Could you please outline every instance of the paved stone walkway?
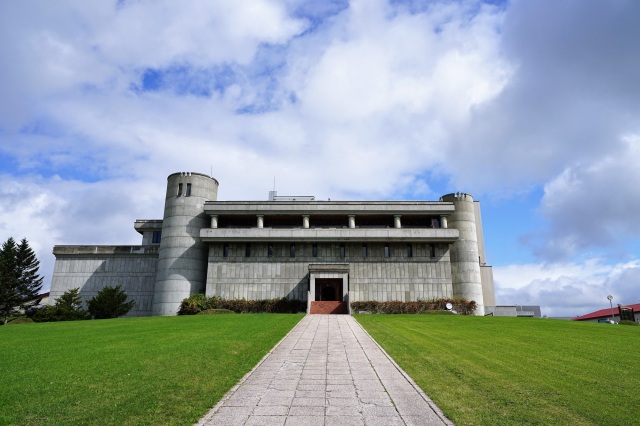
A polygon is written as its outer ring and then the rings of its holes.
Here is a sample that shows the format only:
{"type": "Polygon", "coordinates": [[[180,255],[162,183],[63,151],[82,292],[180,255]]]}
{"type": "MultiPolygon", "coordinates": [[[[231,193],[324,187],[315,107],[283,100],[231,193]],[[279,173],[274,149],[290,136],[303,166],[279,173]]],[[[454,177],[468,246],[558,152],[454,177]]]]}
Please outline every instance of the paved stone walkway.
{"type": "Polygon", "coordinates": [[[372,339],[350,315],[307,315],[291,332],[204,417],[198,422],[199,426],[220,425],[341,425],[453,425],[440,410],[372,339]]]}

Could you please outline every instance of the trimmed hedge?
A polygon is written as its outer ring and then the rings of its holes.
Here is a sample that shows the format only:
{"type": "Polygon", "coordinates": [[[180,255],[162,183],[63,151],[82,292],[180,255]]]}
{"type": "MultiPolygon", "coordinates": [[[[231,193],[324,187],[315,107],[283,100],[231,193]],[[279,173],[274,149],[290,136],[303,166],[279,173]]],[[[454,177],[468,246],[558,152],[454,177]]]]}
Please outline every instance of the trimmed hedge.
{"type": "Polygon", "coordinates": [[[201,311],[196,315],[205,315],[224,314],[234,314],[236,313],[232,311],[227,309],[208,309],[206,310],[201,311]]]}
{"type": "Polygon", "coordinates": [[[239,313],[294,313],[306,311],[306,302],[299,300],[290,300],[285,298],[277,299],[253,300],[240,299],[228,300],[222,299],[216,296],[208,298],[203,294],[196,294],[183,300],[177,315],[194,315],[206,310],[217,309],[224,309],[239,313]]]}
{"type": "Polygon", "coordinates": [[[446,304],[451,303],[458,314],[467,315],[471,315],[475,312],[477,305],[475,301],[468,301],[464,299],[454,299],[440,298],[442,299],[420,300],[413,302],[389,301],[385,302],[377,301],[372,301],[352,302],[351,305],[352,312],[356,312],[365,311],[370,313],[387,314],[416,314],[425,313],[428,311],[446,311],[446,304]]]}

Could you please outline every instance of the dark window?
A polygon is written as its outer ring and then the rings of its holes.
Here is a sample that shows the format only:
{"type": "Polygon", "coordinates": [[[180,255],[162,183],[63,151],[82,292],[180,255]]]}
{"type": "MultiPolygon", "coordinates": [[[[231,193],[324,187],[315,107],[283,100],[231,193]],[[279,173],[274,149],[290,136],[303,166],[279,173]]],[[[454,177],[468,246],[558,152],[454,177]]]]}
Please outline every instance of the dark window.
{"type": "Polygon", "coordinates": [[[267,252],[268,257],[272,257],[273,255],[273,245],[272,243],[268,243],[267,252]]]}
{"type": "Polygon", "coordinates": [[[318,255],[318,245],[317,243],[313,243],[312,248],[312,257],[317,257],[318,255]]]}
{"type": "Polygon", "coordinates": [[[155,244],[159,244],[161,241],[161,231],[153,231],[152,238],[152,243],[155,244]]]}
{"type": "Polygon", "coordinates": [[[407,244],[407,257],[413,257],[413,255],[412,244],[407,244]]]}
{"type": "Polygon", "coordinates": [[[435,258],[435,246],[432,244],[430,244],[429,247],[429,255],[431,258],[435,258]]]}
{"type": "Polygon", "coordinates": [[[345,244],[340,244],[339,251],[339,256],[340,258],[344,258],[346,254],[346,251],[345,244]]]}
{"type": "Polygon", "coordinates": [[[390,248],[388,242],[384,247],[384,257],[390,257],[390,248]]]}
{"type": "Polygon", "coordinates": [[[190,197],[191,195],[191,183],[187,183],[186,186],[186,191],[185,195],[186,197],[190,197]]]}
{"type": "Polygon", "coordinates": [[[440,222],[438,218],[432,218],[431,221],[431,227],[434,228],[440,228],[440,222]]]}
{"type": "Polygon", "coordinates": [[[183,184],[181,183],[178,184],[178,190],[177,195],[179,198],[182,194],[183,188],[183,184]]]}
{"type": "Polygon", "coordinates": [[[294,258],[295,256],[295,245],[296,244],[292,243],[290,245],[290,257],[294,258]]]}
{"type": "Polygon", "coordinates": [[[362,244],[362,257],[367,257],[368,255],[368,248],[367,244],[362,244]]]}
{"type": "Polygon", "coordinates": [[[228,257],[229,255],[229,246],[226,242],[223,246],[223,257],[228,257]]]}
{"type": "Polygon", "coordinates": [[[251,245],[250,243],[246,243],[245,248],[245,257],[250,257],[251,255],[251,245]]]}

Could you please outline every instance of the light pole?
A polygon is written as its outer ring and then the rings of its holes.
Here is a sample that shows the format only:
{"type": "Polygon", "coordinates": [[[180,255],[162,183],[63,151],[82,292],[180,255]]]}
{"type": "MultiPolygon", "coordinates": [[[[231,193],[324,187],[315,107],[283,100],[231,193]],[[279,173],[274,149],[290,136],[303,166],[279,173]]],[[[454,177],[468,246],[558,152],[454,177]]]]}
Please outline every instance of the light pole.
{"type": "Polygon", "coordinates": [[[610,302],[611,312],[611,320],[613,324],[614,322],[614,315],[613,311],[612,302],[613,297],[612,295],[608,295],[607,298],[610,302]]]}

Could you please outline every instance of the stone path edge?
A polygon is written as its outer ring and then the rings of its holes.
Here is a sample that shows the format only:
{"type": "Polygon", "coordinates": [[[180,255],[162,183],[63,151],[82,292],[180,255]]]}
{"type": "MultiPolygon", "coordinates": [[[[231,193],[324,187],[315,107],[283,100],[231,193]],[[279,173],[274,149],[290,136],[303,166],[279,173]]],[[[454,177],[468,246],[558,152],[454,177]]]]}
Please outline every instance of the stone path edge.
{"type": "Polygon", "coordinates": [[[431,399],[415,382],[395,361],[384,349],[367,331],[356,319],[356,322],[365,334],[371,338],[374,343],[381,351],[384,355],[399,372],[416,391],[420,396],[431,408],[440,419],[446,424],[450,426],[456,426],[450,419],[448,419],[442,411],[431,399]]]}
{"type": "Polygon", "coordinates": [[[194,426],[203,426],[210,420],[211,420],[217,410],[226,402],[247,379],[281,344],[293,331],[300,322],[304,319],[306,315],[302,315],[298,323],[294,324],[288,333],[269,350],[252,369],[248,372],[219,400],[217,404],[206,413],[194,426]]]}

